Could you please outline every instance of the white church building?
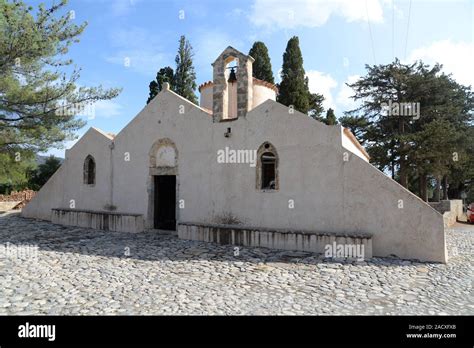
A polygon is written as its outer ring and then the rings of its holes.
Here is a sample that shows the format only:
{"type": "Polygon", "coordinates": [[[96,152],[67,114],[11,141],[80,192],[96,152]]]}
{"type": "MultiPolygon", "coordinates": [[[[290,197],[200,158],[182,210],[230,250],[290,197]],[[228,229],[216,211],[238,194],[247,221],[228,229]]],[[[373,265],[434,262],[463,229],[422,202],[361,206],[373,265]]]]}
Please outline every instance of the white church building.
{"type": "Polygon", "coordinates": [[[146,230],[172,230],[181,238],[219,243],[280,249],[323,252],[326,245],[364,246],[365,258],[394,256],[425,261],[447,262],[445,234],[442,215],[369,163],[369,156],[349,130],[338,125],[328,126],[276,101],[277,87],[252,77],[252,58],[228,46],[213,63],[213,80],[200,85],[200,105],[195,105],[170,90],[168,85],[115,136],[91,127],[72,148],[66,151],[65,162],[22,211],[24,217],[48,220],[54,223],[114,231],[137,233],[146,230]],[[237,66],[234,70],[227,69],[231,65],[237,66]]]}

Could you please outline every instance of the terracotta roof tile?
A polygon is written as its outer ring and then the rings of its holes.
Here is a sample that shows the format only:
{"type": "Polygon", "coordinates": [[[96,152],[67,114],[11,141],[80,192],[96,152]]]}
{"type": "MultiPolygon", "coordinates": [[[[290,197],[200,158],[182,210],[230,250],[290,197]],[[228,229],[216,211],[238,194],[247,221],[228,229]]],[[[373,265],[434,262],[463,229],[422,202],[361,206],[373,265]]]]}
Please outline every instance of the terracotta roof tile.
{"type": "Polygon", "coordinates": [[[253,80],[254,84],[260,85],[272,89],[277,93],[278,93],[278,89],[276,85],[263,80],[258,79],[254,77],[253,80]]]}
{"type": "Polygon", "coordinates": [[[369,155],[365,149],[359,142],[352,132],[347,128],[343,127],[343,130],[344,132],[355,146],[357,147],[368,160],[370,160],[370,156],[369,155]]]}
{"type": "Polygon", "coordinates": [[[200,84],[202,85],[199,85],[198,89],[200,93],[201,91],[201,89],[209,86],[213,86],[213,81],[208,81],[204,83],[200,84]]]}

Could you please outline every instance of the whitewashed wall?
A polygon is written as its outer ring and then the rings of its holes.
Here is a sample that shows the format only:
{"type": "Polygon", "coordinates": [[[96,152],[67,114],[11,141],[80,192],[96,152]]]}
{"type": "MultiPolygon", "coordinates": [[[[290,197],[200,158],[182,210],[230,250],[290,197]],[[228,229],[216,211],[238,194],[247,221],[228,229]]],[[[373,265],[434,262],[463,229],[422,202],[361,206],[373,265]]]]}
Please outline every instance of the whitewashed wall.
{"type": "Polygon", "coordinates": [[[341,233],[361,232],[373,235],[373,256],[396,255],[400,257],[445,262],[446,254],[442,216],[414,195],[354,154],[344,163],[341,126],[327,126],[297,112],[289,115],[288,108],[269,99],[238,120],[213,124],[209,114],[170,91],[163,91],[138,114],[114,139],[114,150],[109,149],[111,140],[102,135],[89,133],[69,151],[64,167],[30,204],[25,210],[25,216],[46,216],[46,211],[60,204],[66,207],[69,199],[76,198],[78,208],[102,210],[105,204],[114,204],[118,211],[141,214],[148,220],[149,152],[154,142],[167,137],[174,142],[178,151],[178,198],[185,201],[185,208],[178,210],[178,220],[185,222],[215,223],[221,215],[230,213],[248,226],[341,233]],[[276,192],[263,192],[256,189],[256,169],[246,164],[221,164],[217,162],[217,151],[226,147],[234,149],[256,149],[266,141],[272,142],[278,152],[280,189],[276,192]],[[82,161],[89,153],[97,159],[97,184],[93,190],[82,185],[82,161]],[[223,136],[230,126],[232,133],[230,137],[223,136]],[[289,208],[290,199],[294,204],[294,209],[289,208]],[[127,152],[131,161],[124,161],[127,152]],[[113,166],[109,165],[112,153],[113,166]],[[55,196],[63,194],[60,200],[55,196]],[[184,107],[184,115],[179,112],[184,107]]]}

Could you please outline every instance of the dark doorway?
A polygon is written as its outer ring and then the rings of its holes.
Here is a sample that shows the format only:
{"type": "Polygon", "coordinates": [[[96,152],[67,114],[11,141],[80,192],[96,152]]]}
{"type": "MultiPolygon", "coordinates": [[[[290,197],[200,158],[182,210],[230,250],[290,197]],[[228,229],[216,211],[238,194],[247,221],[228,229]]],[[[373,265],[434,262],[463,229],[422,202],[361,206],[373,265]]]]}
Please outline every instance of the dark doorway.
{"type": "Polygon", "coordinates": [[[159,175],[154,177],[154,229],[172,230],[176,230],[176,175],[159,175]]]}

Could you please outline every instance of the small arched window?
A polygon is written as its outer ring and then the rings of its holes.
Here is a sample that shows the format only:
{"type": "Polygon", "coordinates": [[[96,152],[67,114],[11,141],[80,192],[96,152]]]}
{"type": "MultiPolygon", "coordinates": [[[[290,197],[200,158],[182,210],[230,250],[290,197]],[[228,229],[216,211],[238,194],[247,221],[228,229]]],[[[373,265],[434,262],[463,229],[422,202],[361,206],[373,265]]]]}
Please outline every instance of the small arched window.
{"type": "Polygon", "coordinates": [[[262,181],[261,185],[262,189],[275,189],[276,181],[276,159],[274,154],[270,152],[264,152],[261,157],[261,170],[262,174],[261,181],[262,181]]]}
{"type": "Polygon", "coordinates": [[[96,169],[96,164],[94,158],[90,155],[88,155],[85,160],[84,163],[84,171],[83,169],[84,177],[84,184],[89,185],[94,185],[95,183],[96,169]]]}
{"type": "Polygon", "coordinates": [[[279,190],[278,173],[278,156],[274,146],[267,142],[260,147],[257,153],[258,164],[257,165],[257,189],[264,190],[279,190]]]}

